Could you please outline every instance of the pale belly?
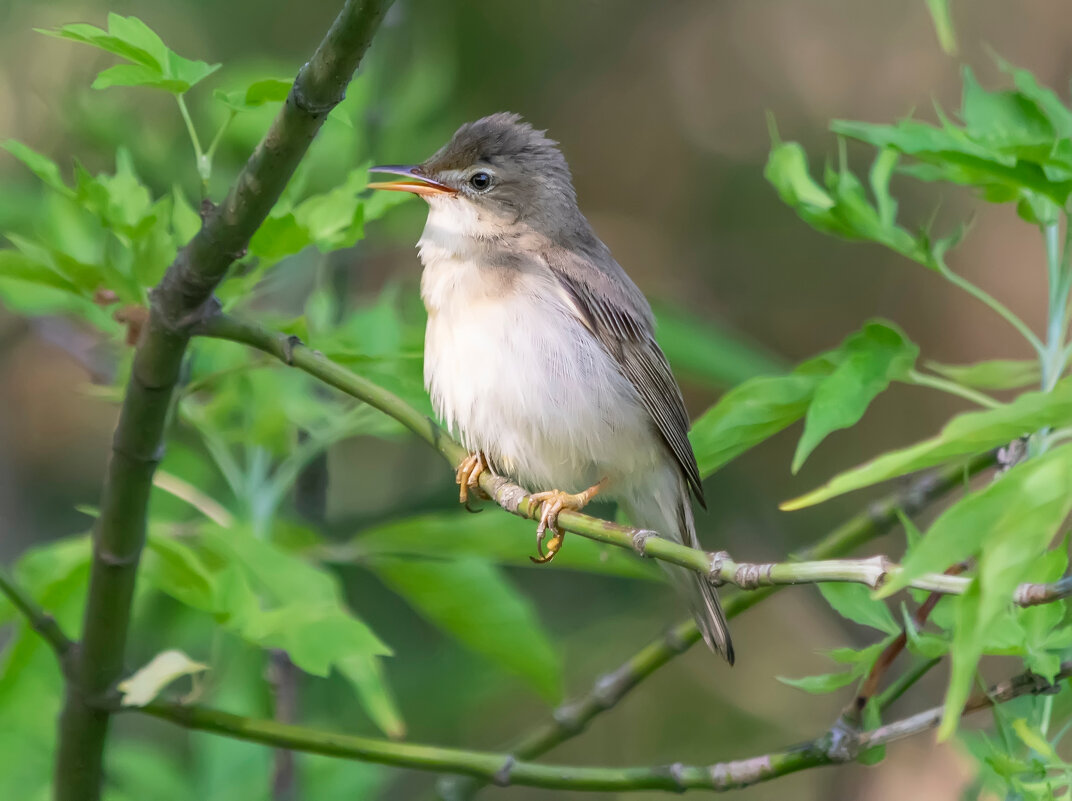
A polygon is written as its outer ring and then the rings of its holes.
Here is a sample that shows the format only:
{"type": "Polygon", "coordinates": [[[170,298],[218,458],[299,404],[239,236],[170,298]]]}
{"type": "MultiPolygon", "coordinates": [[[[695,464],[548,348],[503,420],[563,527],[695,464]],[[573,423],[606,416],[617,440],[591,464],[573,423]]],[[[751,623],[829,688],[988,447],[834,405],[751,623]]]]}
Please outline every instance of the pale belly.
{"type": "Polygon", "coordinates": [[[660,442],[632,387],[588,330],[565,308],[548,297],[535,279],[502,297],[469,297],[430,308],[425,347],[425,382],[438,415],[469,450],[485,452],[496,469],[531,490],[558,489],[574,493],[608,478],[608,496],[656,468],[666,459],[660,442]]]}

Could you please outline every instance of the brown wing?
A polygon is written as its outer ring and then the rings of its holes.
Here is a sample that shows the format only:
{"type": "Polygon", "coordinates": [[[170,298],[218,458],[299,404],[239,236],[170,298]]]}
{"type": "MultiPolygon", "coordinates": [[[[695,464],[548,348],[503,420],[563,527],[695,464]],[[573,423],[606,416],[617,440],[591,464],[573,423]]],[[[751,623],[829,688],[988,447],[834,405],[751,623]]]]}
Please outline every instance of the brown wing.
{"type": "Polygon", "coordinates": [[[682,395],[664,355],[652,336],[649,325],[609,299],[594,292],[588,284],[567,275],[552,266],[552,272],[569,295],[586,325],[615,360],[624,375],[636,389],[642,403],[682,470],[688,484],[701,506],[706,507],[696,459],[687,436],[690,423],[682,395]]]}

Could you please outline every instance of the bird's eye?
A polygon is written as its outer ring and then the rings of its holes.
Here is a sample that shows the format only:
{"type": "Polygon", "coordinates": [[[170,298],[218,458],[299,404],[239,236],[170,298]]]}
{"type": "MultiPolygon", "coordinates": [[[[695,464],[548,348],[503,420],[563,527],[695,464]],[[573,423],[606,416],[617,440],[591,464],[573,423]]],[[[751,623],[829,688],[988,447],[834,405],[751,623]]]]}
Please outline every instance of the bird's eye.
{"type": "Polygon", "coordinates": [[[478,191],[483,191],[489,188],[492,180],[490,174],[483,171],[473,173],[469,180],[469,184],[478,191]]]}

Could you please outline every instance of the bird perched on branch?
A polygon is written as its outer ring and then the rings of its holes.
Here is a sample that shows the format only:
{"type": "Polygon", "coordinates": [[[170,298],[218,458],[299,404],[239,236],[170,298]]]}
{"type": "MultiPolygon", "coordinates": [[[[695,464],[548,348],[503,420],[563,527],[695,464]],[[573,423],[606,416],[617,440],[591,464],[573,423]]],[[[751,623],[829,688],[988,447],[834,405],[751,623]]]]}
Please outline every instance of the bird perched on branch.
{"type": "MultiPolygon", "coordinates": [[[[425,349],[425,382],[437,413],[471,453],[456,472],[463,503],[485,469],[506,476],[535,491],[532,497],[541,503],[537,534],[538,562],[551,561],[564,539],[556,520],[563,509],[579,510],[596,495],[617,499],[635,525],[699,548],[689,491],[704,504],[699,472],[687,435],[689,421],[678,385],[655,339],[651,307],[579,210],[569,168],[556,143],[512,113],[500,113],[463,125],[446,145],[419,166],[379,166],[372,171],[403,176],[403,180],[370,184],[372,188],[412,192],[426,199],[430,211],[418,246],[423,267],[421,294],[428,313],[425,349]]],[[[712,585],[692,570],[663,564],[687,598],[707,645],[733,663],[734,655],[725,617],[712,585]]]]}

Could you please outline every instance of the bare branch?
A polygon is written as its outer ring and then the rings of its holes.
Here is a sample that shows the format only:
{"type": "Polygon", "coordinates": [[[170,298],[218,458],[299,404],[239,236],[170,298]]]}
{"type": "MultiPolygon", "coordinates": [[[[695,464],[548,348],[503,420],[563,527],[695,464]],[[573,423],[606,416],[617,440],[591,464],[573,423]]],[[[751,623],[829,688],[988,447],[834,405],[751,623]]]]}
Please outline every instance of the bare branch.
{"type": "Polygon", "coordinates": [[[26,592],[19,587],[5,569],[0,566],[0,593],[7,597],[16,610],[25,618],[33,630],[37,632],[48,643],[65,669],[70,655],[75,645],[63,632],[54,618],[40,607],[36,603],[26,592]]]}

